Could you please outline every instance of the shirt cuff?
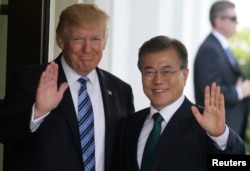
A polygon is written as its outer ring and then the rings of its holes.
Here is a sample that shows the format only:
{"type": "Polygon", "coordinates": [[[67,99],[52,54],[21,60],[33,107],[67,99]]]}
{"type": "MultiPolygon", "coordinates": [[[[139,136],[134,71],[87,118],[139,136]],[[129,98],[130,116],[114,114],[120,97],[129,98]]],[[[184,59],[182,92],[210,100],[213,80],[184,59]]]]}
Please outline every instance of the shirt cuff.
{"type": "Polygon", "coordinates": [[[207,133],[210,138],[215,142],[215,144],[217,147],[218,148],[222,150],[225,150],[226,149],[229,136],[229,129],[227,125],[226,126],[225,132],[221,135],[217,137],[212,136],[207,133]]]}
{"type": "Polygon", "coordinates": [[[236,90],[238,95],[238,99],[241,100],[243,99],[243,95],[242,90],[238,87],[236,87],[236,90]]]}
{"type": "Polygon", "coordinates": [[[35,103],[32,108],[32,112],[30,124],[30,128],[31,132],[35,132],[38,128],[45,118],[50,112],[36,119],[34,119],[34,109],[35,103]]]}

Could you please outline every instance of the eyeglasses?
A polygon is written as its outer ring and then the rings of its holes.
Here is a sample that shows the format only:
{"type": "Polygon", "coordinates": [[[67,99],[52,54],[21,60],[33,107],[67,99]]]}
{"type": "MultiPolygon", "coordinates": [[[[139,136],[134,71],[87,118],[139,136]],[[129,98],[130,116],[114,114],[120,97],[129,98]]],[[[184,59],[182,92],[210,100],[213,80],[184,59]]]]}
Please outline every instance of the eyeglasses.
{"type": "Polygon", "coordinates": [[[232,22],[236,22],[237,20],[237,16],[223,16],[220,18],[224,19],[228,19],[232,21],[232,22]]]}
{"type": "Polygon", "coordinates": [[[166,80],[170,79],[177,71],[180,71],[178,70],[173,71],[167,70],[163,70],[159,71],[153,70],[149,69],[151,70],[146,70],[142,72],[144,78],[149,79],[147,80],[151,80],[153,79],[157,76],[158,72],[159,72],[162,78],[166,80]]]}

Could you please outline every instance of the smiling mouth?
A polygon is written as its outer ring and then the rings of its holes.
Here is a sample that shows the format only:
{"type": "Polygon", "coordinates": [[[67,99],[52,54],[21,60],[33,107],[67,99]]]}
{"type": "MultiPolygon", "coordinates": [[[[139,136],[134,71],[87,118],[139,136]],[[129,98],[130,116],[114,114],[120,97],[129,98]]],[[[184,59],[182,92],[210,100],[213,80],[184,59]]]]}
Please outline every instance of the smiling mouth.
{"type": "Polygon", "coordinates": [[[84,60],[88,60],[93,59],[93,56],[80,56],[80,58],[84,60]]]}
{"type": "Polygon", "coordinates": [[[153,92],[157,93],[161,93],[166,91],[166,89],[153,89],[153,92]]]}

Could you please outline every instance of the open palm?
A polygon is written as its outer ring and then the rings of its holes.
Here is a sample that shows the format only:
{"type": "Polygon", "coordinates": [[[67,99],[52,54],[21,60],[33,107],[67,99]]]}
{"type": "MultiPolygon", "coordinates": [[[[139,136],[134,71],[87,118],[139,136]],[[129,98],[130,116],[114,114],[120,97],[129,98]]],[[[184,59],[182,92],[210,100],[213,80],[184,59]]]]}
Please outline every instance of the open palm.
{"type": "Polygon", "coordinates": [[[52,110],[57,107],[63,96],[63,94],[68,86],[66,82],[61,84],[59,88],[58,88],[57,84],[58,72],[58,66],[55,62],[51,62],[46,68],[44,72],[42,73],[37,90],[36,96],[35,113],[35,118],[41,117],[52,110]]]}
{"type": "Polygon", "coordinates": [[[216,136],[216,137],[224,133],[226,125],[225,120],[225,110],[224,97],[222,93],[221,95],[220,89],[221,88],[215,84],[217,83],[212,83],[210,87],[208,86],[205,87],[204,104],[204,109],[203,114],[201,114],[196,106],[192,106],[191,109],[196,119],[203,129],[207,131],[211,136],[216,136]]]}

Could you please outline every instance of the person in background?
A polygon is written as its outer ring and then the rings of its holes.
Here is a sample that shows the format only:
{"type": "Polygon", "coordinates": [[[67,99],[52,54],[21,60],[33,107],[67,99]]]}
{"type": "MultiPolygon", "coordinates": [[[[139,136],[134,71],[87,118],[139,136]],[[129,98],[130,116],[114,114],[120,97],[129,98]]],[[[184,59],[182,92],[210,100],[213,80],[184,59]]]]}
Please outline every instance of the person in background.
{"type": "Polygon", "coordinates": [[[234,3],[227,1],[218,1],[213,4],[210,9],[210,21],[212,28],[211,33],[206,37],[204,41],[200,46],[196,55],[194,65],[194,87],[196,103],[203,106],[204,97],[203,92],[205,86],[214,82],[221,87],[221,91],[225,97],[226,117],[226,121],[229,126],[234,130],[245,140],[246,135],[246,131],[249,112],[250,98],[250,81],[246,79],[236,59],[233,55],[230,49],[229,44],[229,40],[236,32],[236,27],[238,22],[234,3]]]}
{"type": "Polygon", "coordinates": [[[133,95],[131,86],[112,74],[99,68],[98,65],[101,59],[106,45],[108,32],[108,15],[94,4],[75,4],[68,7],[62,11],[56,31],[57,35],[56,38],[58,46],[61,48],[62,52],[55,60],[46,64],[24,68],[13,74],[3,102],[0,108],[0,142],[4,144],[4,170],[7,171],[21,170],[26,171],[95,171],[117,171],[118,161],[118,153],[119,137],[121,129],[121,120],[129,114],[134,113],[133,95]],[[81,130],[78,121],[80,113],[80,105],[78,108],[78,93],[79,89],[88,97],[89,110],[88,116],[93,120],[89,121],[92,135],[89,137],[80,136],[81,130]],[[90,153],[84,151],[87,146],[80,146],[83,144],[82,140],[86,141],[93,146],[90,153]],[[83,156],[89,153],[90,158],[85,159],[83,156]],[[85,90],[81,90],[81,86],[85,88],[85,90]]]}
{"type": "Polygon", "coordinates": [[[206,85],[205,92],[204,109],[193,104],[183,93],[189,73],[188,64],[188,56],[186,48],[180,41],[164,36],[156,36],[143,43],[139,50],[138,67],[141,73],[142,79],[143,91],[150,101],[150,107],[140,110],[124,119],[122,133],[121,148],[120,171],[184,171],[203,171],[207,170],[207,158],[208,154],[245,154],[245,147],[240,137],[226,124],[225,119],[224,97],[220,91],[220,87],[213,82],[210,87],[206,85]]]}

